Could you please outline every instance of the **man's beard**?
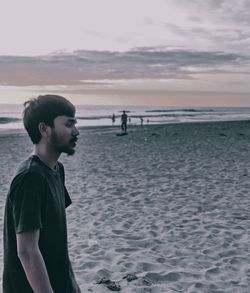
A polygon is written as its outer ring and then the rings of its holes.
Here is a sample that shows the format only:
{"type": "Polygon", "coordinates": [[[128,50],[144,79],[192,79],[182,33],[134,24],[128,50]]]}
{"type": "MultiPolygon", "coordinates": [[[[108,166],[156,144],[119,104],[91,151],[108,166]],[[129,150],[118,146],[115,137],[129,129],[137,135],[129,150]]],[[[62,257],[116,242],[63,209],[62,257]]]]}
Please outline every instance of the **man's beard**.
{"type": "MultiPolygon", "coordinates": [[[[74,154],[75,153],[75,149],[72,147],[64,145],[60,145],[60,139],[58,139],[58,137],[55,131],[52,128],[51,139],[51,144],[53,144],[54,148],[56,148],[58,152],[63,153],[65,153],[70,156],[74,154]]],[[[72,138],[69,142],[69,144],[75,142],[76,140],[76,138],[72,138]]]]}

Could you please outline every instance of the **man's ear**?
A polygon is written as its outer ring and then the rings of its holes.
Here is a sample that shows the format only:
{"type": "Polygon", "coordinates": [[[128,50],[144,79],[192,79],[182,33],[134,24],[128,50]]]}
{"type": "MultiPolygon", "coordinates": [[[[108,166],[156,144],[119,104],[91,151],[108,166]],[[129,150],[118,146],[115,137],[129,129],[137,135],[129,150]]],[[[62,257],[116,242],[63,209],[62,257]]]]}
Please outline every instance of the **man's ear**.
{"type": "Polygon", "coordinates": [[[48,127],[44,122],[40,122],[38,125],[38,128],[42,136],[43,137],[47,137],[48,133],[48,127]]]}

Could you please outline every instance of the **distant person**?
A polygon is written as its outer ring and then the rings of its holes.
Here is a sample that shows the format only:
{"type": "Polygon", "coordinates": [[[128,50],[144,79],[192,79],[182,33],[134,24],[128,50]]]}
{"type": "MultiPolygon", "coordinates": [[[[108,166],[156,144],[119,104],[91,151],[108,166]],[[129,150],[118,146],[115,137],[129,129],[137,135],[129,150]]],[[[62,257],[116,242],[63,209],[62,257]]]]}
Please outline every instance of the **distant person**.
{"type": "Polygon", "coordinates": [[[128,117],[125,111],[123,111],[123,114],[121,116],[121,123],[122,133],[127,133],[127,121],[128,117]]]}
{"type": "Polygon", "coordinates": [[[147,120],[147,124],[149,124],[150,120],[148,118],[147,120]]]}
{"type": "Polygon", "coordinates": [[[111,120],[112,118],[112,125],[114,125],[116,119],[115,114],[113,114],[111,120]]]}
{"type": "Polygon", "coordinates": [[[143,125],[143,118],[141,116],[141,119],[140,117],[141,125],[143,125]]]}
{"type": "Polygon", "coordinates": [[[129,124],[131,124],[131,117],[128,118],[129,124]]]}
{"type": "Polygon", "coordinates": [[[21,163],[11,183],[6,201],[4,223],[4,247],[3,288],[3,293],[81,293],[80,289],[76,282],[69,257],[67,239],[66,208],[72,203],[64,182],[64,166],[58,160],[62,152],[73,156],[79,132],[76,127],[75,108],[70,102],[61,96],[53,95],[45,95],[26,101],[24,105],[23,122],[26,129],[34,146],[34,153],[21,163]]]}

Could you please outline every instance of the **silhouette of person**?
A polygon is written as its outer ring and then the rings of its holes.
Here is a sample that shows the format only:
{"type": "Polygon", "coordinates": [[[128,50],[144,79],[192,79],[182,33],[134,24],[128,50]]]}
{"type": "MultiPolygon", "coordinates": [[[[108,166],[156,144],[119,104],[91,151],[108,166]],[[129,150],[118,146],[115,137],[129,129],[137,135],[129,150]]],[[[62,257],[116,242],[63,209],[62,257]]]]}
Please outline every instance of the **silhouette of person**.
{"type": "Polygon", "coordinates": [[[141,116],[141,119],[140,117],[141,125],[143,125],[143,118],[141,116]]]}
{"type": "Polygon", "coordinates": [[[116,120],[115,114],[113,114],[111,120],[112,118],[112,126],[115,122],[115,118],[116,120]]]}
{"type": "Polygon", "coordinates": [[[122,133],[127,133],[127,119],[128,117],[125,111],[123,111],[123,114],[121,116],[121,123],[122,133]]]}

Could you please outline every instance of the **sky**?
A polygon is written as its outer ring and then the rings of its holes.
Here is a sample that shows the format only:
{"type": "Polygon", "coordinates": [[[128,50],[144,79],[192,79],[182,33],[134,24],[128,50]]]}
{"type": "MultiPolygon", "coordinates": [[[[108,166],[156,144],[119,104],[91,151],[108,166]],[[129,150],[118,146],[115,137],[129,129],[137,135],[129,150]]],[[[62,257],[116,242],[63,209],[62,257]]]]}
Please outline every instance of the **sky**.
{"type": "Polygon", "coordinates": [[[45,93],[62,94],[77,104],[187,106],[250,106],[250,0],[162,0],[45,0],[41,1],[27,0],[5,0],[1,2],[0,17],[0,103],[20,103],[30,97],[45,93]]]}

